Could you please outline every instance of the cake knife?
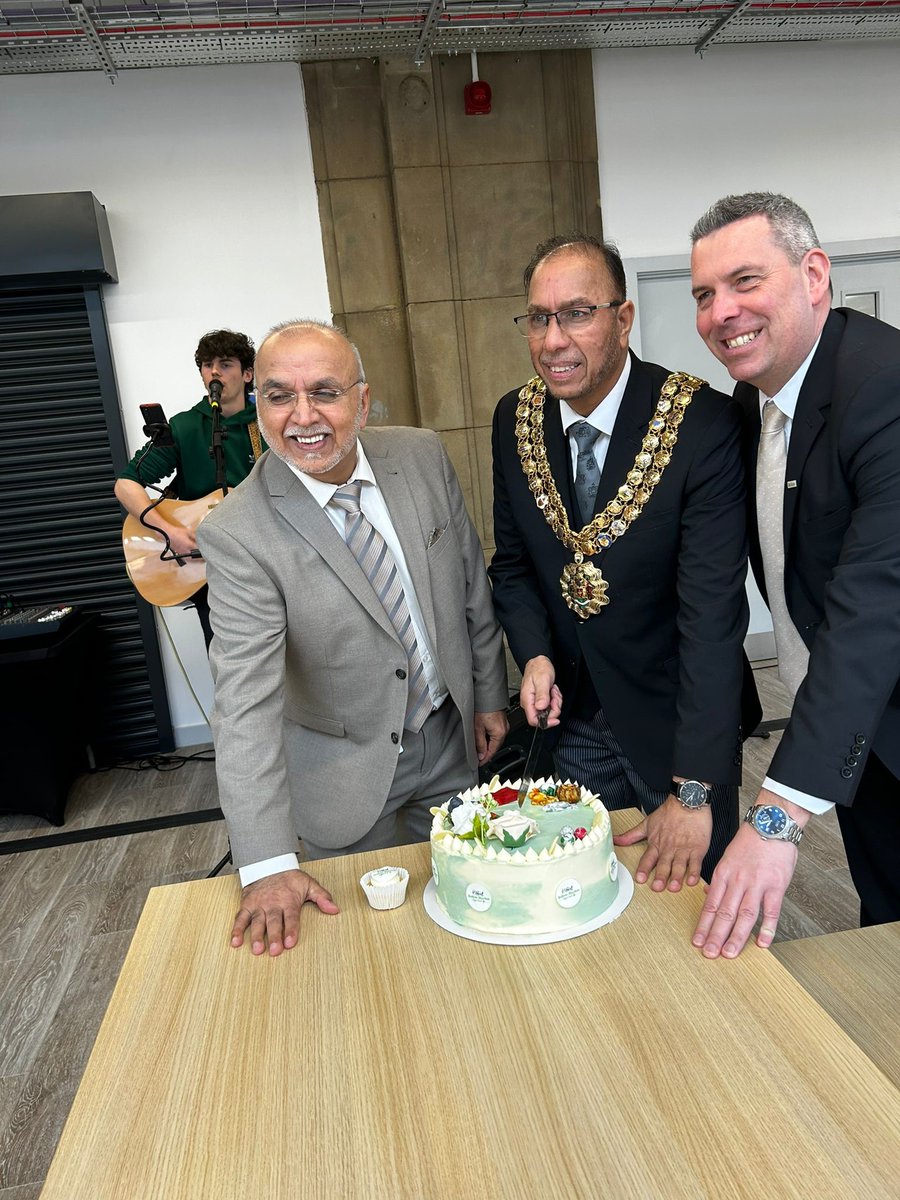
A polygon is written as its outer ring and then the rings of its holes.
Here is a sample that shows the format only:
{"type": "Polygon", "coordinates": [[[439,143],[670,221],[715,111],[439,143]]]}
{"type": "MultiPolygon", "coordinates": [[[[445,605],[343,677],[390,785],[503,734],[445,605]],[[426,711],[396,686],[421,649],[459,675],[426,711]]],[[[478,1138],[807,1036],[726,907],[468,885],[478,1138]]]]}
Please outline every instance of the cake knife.
{"type": "Polygon", "coordinates": [[[517,796],[517,802],[520,808],[523,806],[529,790],[532,784],[534,772],[537,764],[543,739],[548,723],[549,710],[544,710],[537,713],[537,721],[528,754],[523,771],[517,796]]]}

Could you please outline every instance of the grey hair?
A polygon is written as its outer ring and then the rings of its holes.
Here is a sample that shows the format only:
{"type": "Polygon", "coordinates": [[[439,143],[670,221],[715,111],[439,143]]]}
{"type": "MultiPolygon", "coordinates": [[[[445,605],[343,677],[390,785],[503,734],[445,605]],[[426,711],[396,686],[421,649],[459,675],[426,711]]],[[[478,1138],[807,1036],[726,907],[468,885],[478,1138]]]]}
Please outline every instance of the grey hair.
{"type": "Polygon", "coordinates": [[[365,383],[366,377],[360,353],[356,345],[347,336],[343,331],[331,323],[315,319],[308,318],[287,320],[273,325],[265,334],[257,350],[257,358],[268,340],[276,335],[286,332],[293,332],[318,331],[336,334],[348,345],[354,357],[360,382],[365,383]]]}
{"type": "Polygon", "coordinates": [[[809,216],[798,204],[784,195],[768,192],[750,192],[739,195],[729,195],[716,202],[695,224],[690,234],[692,244],[732,223],[752,216],[761,215],[768,219],[776,242],[794,264],[799,264],[808,251],[821,245],[809,216]]]}

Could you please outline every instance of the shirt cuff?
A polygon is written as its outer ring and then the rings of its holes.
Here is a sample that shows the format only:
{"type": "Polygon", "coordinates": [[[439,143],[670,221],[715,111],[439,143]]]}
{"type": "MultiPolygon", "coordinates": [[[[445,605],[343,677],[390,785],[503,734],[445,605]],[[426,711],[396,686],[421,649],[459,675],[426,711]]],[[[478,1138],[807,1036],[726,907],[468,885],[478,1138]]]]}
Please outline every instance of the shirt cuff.
{"type": "Polygon", "coordinates": [[[763,782],[762,787],[799,806],[815,814],[823,814],[834,808],[834,803],[802,792],[778,782],[767,776],[763,782]]]}
{"type": "Polygon", "coordinates": [[[240,867],[239,874],[242,888],[263,878],[287,870],[299,869],[299,861],[296,853],[287,853],[240,867]]]}

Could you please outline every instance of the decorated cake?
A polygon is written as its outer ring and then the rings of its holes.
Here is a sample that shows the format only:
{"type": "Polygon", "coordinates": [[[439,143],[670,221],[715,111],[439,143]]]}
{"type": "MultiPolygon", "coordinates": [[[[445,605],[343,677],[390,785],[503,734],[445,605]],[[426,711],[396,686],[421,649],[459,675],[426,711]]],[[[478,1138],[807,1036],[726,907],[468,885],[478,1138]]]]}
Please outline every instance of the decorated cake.
{"type": "Polygon", "coordinates": [[[436,903],[454,923],[480,931],[516,935],[558,934],[590,922],[601,916],[617,898],[618,862],[613,849],[609,815],[600,800],[575,783],[536,780],[521,808],[516,802],[518,783],[501,784],[496,776],[490,783],[465,792],[432,811],[434,818],[430,839],[436,903]]]}

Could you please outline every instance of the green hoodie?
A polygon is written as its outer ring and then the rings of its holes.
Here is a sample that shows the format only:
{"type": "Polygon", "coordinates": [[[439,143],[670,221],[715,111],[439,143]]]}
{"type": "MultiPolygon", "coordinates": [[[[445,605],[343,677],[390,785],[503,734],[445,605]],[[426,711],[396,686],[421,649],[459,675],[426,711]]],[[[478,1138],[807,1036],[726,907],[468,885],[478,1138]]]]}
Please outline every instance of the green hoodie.
{"type": "MultiPolygon", "coordinates": [[[[180,500],[200,499],[214,490],[216,481],[214,460],[210,455],[213,415],[209,400],[205,397],[190,410],[176,413],[169,422],[175,442],[175,447],[151,448],[143,459],[138,473],[136,465],[146,446],[134,456],[120,477],[136,481],[145,487],[176,472],[170,491],[180,500]]],[[[243,409],[231,416],[223,416],[221,422],[223,433],[228,434],[223,439],[227,483],[230,488],[236,487],[248,475],[254,464],[253,450],[248,428],[256,419],[256,408],[249,401],[243,409]]],[[[267,446],[261,439],[263,450],[267,446]]]]}

